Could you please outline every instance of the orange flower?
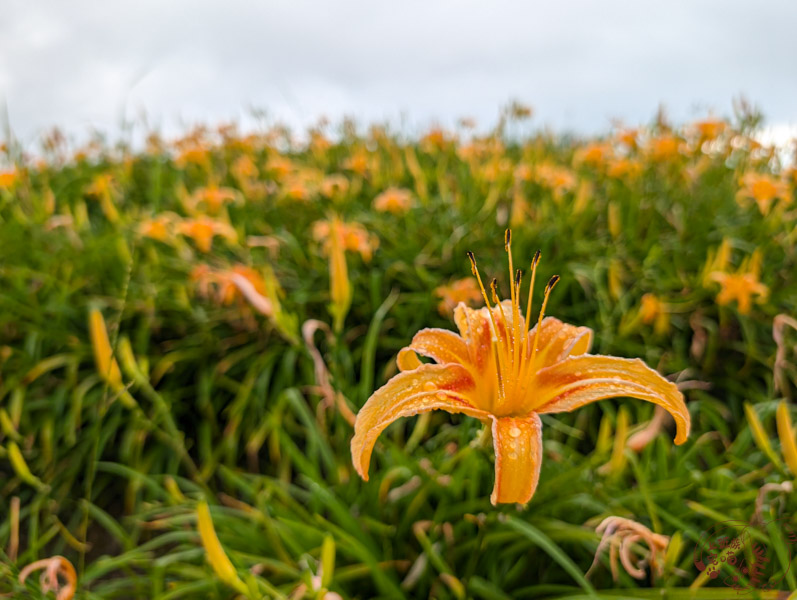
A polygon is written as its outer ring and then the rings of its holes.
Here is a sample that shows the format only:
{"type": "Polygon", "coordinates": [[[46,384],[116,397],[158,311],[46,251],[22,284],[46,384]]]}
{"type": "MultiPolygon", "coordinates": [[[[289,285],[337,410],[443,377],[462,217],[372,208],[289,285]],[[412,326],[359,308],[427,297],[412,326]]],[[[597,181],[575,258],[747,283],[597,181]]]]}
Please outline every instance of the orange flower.
{"type": "Polygon", "coordinates": [[[239,193],[234,189],[225,187],[219,187],[215,185],[197,188],[185,201],[186,207],[189,212],[194,213],[213,215],[217,215],[225,205],[229,203],[238,202],[242,199],[239,193]]]}
{"type": "Polygon", "coordinates": [[[763,301],[768,295],[768,287],[759,281],[760,273],[761,254],[757,249],[751,257],[743,262],[735,274],[719,271],[714,272],[709,276],[712,280],[718,282],[722,287],[716,298],[717,305],[724,306],[735,300],[738,305],[739,314],[750,314],[753,295],[759,301],[763,301]]]}
{"type": "Polygon", "coordinates": [[[364,150],[357,150],[348,158],[343,163],[343,167],[354,172],[363,177],[367,174],[369,167],[368,153],[364,150]]]}
{"type": "Polygon", "coordinates": [[[646,150],[650,159],[656,162],[665,162],[675,159],[679,154],[679,150],[680,142],[678,138],[670,134],[664,134],[649,141],[646,150]]]}
{"type": "MultiPolygon", "coordinates": [[[[379,246],[379,238],[369,234],[365,227],[355,222],[348,223],[340,222],[339,225],[342,238],[342,244],[344,249],[350,251],[359,252],[364,261],[370,261],[373,255],[373,251],[379,246]]],[[[331,221],[317,221],[313,226],[313,238],[319,242],[323,242],[323,250],[326,255],[330,255],[331,243],[331,221]]]]}
{"type": "Polygon", "coordinates": [[[547,163],[538,166],[535,173],[536,180],[541,185],[553,191],[555,199],[561,199],[564,193],[571,191],[577,186],[577,178],[569,168],[547,163]]]}
{"type": "MultiPolygon", "coordinates": [[[[363,479],[367,480],[371,453],[379,435],[393,420],[437,409],[466,414],[491,425],[495,454],[496,479],[491,498],[492,503],[527,503],[537,487],[543,451],[541,414],[567,412],[602,399],[621,396],[635,397],[664,407],[673,415],[677,427],[676,444],[686,441],[690,427],[690,417],[682,396],[677,387],[639,360],[587,354],[593,337],[590,329],[566,324],[554,318],[543,318],[549,295],[559,278],[555,276],[548,282],[536,326],[529,331],[529,321],[520,314],[521,271],[514,273],[511,252],[511,233],[507,230],[505,241],[512,284],[510,301],[499,301],[495,279],[491,285],[493,301],[490,305],[473,253],[468,252],[486,307],[476,310],[461,304],[455,309],[455,318],[460,334],[440,329],[424,329],[417,333],[409,346],[400,352],[397,361],[401,372],[373,394],[359,412],[351,445],[354,466],[363,479]],[[416,354],[432,358],[437,364],[422,364],[416,354]]],[[[531,291],[535,278],[539,251],[531,263],[531,291]]],[[[531,318],[531,292],[525,314],[531,318]]]]}
{"type": "Polygon", "coordinates": [[[17,179],[17,173],[13,170],[0,172],[0,189],[10,189],[15,183],[17,179]]]}
{"type": "Polygon", "coordinates": [[[178,233],[193,239],[197,247],[201,252],[206,253],[211,250],[214,237],[219,236],[226,238],[229,242],[234,242],[238,239],[235,231],[229,224],[218,221],[208,217],[200,217],[195,219],[184,220],[178,224],[178,233]]]}
{"type": "Polygon", "coordinates": [[[591,167],[599,167],[606,163],[614,154],[611,145],[604,143],[592,143],[581,148],[576,151],[573,161],[575,166],[585,165],[591,167]]]}
{"type": "Polygon", "coordinates": [[[381,212],[389,212],[398,215],[406,213],[410,209],[412,202],[412,196],[410,191],[402,188],[391,187],[380,194],[374,199],[373,204],[375,209],[381,212]]]}
{"type": "Polygon", "coordinates": [[[144,221],[139,226],[139,233],[144,236],[160,241],[165,242],[169,240],[172,236],[172,229],[176,215],[165,213],[144,221]]]}
{"type": "Polygon", "coordinates": [[[278,155],[270,158],[266,165],[266,171],[273,176],[275,180],[280,181],[293,172],[295,168],[292,162],[286,158],[278,155]]]}
{"type": "Polygon", "coordinates": [[[231,167],[231,171],[236,180],[240,183],[248,182],[251,179],[257,178],[259,174],[259,171],[253,159],[249,155],[244,155],[237,158],[233,163],[231,167]]]}
{"type": "Polygon", "coordinates": [[[419,145],[425,152],[430,153],[437,151],[443,150],[449,142],[449,138],[447,136],[445,131],[438,127],[434,127],[421,138],[419,145]]]}
{"type": "Polygon", "coordinates": [[[175,160],[177,167],[184,168],[190,164],[196,165],[206,170],[210,170],[211,165],[210,160],[210,152],[208,148],[200,145],[189,145],[180,151],[175,160]]]}
{"type": "Polygon", "coordinates": [[[195,267],[190,276],[191,280],[196,281],[200,295],[214,298],[219,305],[229,305],[237,300],[241,301],[245,299],[243,295],[236,284],[237,276],[242,278],[249,282],[255,291],[262,296],[267,297],[268,295],[265,281],[258,271],[245,265],[239,264],[228,270],[215,270],[204,264],[195,267]]]}
{"type": "Polygon", "coordinates": [[[324,197],[332,199],[341,197],[348,191],[349,185],[348,179],[342,175],[338,174],[336,175],[331,175],[324,178],[321,183],[320,190],[321,193],[324,197]]]}
{"type": "Polygon", "coordinates": [[[637,145],[638,131],[635,129],[623,129],[617,133],[616,138],[618,142],[625,145],[630,149],[636,149],[637,145]]]}
{"type": "Polygon", "coordinates": [[[445,316],[453,314],[454,310],[461,303],[470,306],[481,301],[481,293],[476,283],[473,278],[465,278],[454,281],[448,285],[439,286],[435,289],[434,294],[442,299],[438,306],[439,313],[445,316]]]}
{"type": "Polygon", "coordinates": [[[736,199],[741,204],[750,199],[755,201],[762,215],[768,214],[774,201],[779,198],[789,205],[791,199],[787,185],[782,181],[776,179],[770,175],[751,172],[743,175],[740,180],[741,189],[737,192],[736,199]]]}
{"type": "Polygon", "coordinates": [[[610,177],[618,179],[632,179],[638,176],[642,171],[642,166],[639,161],[626,158],[619,158],[608,161],[606,174],[610,177]]]}
{"type": "Polygon", "coordinates": [[[695,122],[693,125],[698,134],[701,141],[706,141],[713,140],[720,136],[727,128],[727,123],[721,120],[712,118],[708,118],[703,120],[695,122]]]}

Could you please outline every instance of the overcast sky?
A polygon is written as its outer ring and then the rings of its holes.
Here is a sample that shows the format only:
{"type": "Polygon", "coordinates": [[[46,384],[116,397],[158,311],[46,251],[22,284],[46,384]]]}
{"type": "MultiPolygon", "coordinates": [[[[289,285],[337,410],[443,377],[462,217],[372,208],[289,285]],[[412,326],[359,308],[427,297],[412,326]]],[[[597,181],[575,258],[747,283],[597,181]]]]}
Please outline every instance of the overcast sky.
{"type": "Polygon", "coordinates": [[[93,128],[112,133],[125,115],[132,119],[143,112],[166,133],[198,120],[214,123],[235,118],[243,122],[253,106],[294,125],[306,124],[321,116],[355,115],[360,121],[389,120],[411,132],[437,121],[447,126],[462,116],[474,117],[483,127],[494,123],[499,107],[516,98],[535,107],[534,123],[577,132],[606,131],[615,117],[631,124],[650,121],[659,103],[664,103],[677,121],[707,114],[730,115],[732,98],[742,93],[763,109],[769,125],[797,125],[797,1],[669,0],[662,2],[603,0],[547,0],[543,2],[402,0],[396,3],[377,0],[229,0],[214,3],[191,0],[2,0],[0,27],[0,107],[5,103],[13,131],[27,145],[53,124],[75,135],[93,128]]]}

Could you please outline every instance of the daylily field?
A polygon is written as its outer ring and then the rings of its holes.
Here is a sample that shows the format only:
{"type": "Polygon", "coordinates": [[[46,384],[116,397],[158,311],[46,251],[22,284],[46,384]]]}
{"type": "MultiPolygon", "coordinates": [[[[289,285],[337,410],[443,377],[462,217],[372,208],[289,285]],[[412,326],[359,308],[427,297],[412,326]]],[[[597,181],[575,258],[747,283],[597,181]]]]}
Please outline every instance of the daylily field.
{"type": "Polygon", "coordinates": [[[740,103],[732,116],[673,124],[661,114],[650,123],[588,139],[538,129],[529,109],[515,102],[489,131],[465,120],[452,130],[432,129],[420,135],[347,121],[296,132],[277,125],[244,132],[233,126],[199,127],[174,140],[151,134],[140,148],[97,141],[77,146],[55,131],[34,150],[7,140],[0,154],[0,598],[114,599],[243,598],[689,598],[784,597],[797,587],[797,543],[793,481],[797,473],[797,248],[797,173],[790,152],[757,143],[758,114],[740,103]]]}

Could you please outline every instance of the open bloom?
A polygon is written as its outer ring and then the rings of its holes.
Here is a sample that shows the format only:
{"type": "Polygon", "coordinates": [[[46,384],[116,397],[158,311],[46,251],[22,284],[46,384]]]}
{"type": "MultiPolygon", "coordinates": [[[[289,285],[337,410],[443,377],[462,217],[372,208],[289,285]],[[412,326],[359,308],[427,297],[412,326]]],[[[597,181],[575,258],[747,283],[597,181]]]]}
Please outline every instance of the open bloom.
{"type": "Polygon", "coordinates": [[[437,307],[441,315],[448,316],[452,315],[459,304],[463,303],[467,305],[471,305],[477,303],[481,300],[481,293],[475,281],[471,277],[454,281],[447,285],[441,285],[435,289],[434,294],[442,299],[437,307]]]}
{"type": "Polygon", "coordinates": [[[754,172],[744,173],[740,180],[741,187],[736,196],[737,201],[741,204],[750,199],[755,201],[762,215],[766,216],[769,212],[775,200],[779,198],[787,204],[791,202],[791,197],[789,193],[788,186],[783,182],[769,175],[754,172]]]}
{"type": "Polygon", "coordinates": [[[717,304],[721,306],[728,305],[735,300],[740,314],[750,314],[753,296],[760,301],[766,300],[769,290],[767,286],[760,282],[760,272],[761,254],[757,249],[750,258],[745,260],[735,273],[729,273],[722,271],[711,272],[710,278],[721,285],[721,289],[716,298],[717,304]]]}
{"type": "MultiPolygon", "coordinates": [[[[423,329],[415,335],[410,345],[399,353],[398,365],[401,372],[371,396],[357,416],[351,447],[354,466],[360,475],[367,480],[371,453],[379,434],[395,419],[439,409],[474,417],[491,426],[495,453],[495,484],[491,497],[493,503],[527,503],[537,487],[542,459],[542,429],[541,414],[567,412],[605,398],[630,396],[660,405],[673,415],[677,427],[676,444],[684,443],[689,433],[690,417],[678,388],[639,360],[587,354],[593,337],[591,329],[566,324],[554,318],[543,318],[549,295],[559,277],[549,280],[536,326],[529,330],[529,321],[522,316],[520,306],[521,272],[514,273],[511,252],[511,233],[507,231],[505,244],[509,257],[509,270],[512,275],[511,300],[499,301],[495,279],[491,285],[493,304],[489,301],[472,253],[468,254],[486,306],[477,310],[460,304],[454,313],[459,334],[440,329],[423,329]],[[436,364],[422,364],[417,354],[432,358],[436,364]]],[[[526,316],[531,317],[531,299],[539,251],[531,264],[531,282],[526,316]]]]}
{"type": "Polygon", "coordinates": [[[398,215],[406,213],[411,208],[412,202],[412,195],[409,190],[399,188],[391,187],[379,194],[374,200],[373,205],[376,210],[382,212],[389,212],[398,215]]]}

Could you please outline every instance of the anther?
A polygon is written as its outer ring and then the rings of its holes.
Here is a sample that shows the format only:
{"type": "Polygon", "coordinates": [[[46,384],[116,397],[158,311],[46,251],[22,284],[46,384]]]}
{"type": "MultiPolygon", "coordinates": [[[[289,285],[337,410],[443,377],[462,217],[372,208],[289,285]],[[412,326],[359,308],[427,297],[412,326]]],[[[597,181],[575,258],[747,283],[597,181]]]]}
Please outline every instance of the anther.
{"type": "Polygon", "coordinates": [[[546,294],[551,292],[554,287],[558,282],[560,278],[559,275],[553,275],[546,286],[545,294],[546,292],[546,294]]]}
{"type": "Polygon", "coordinates": [[[471,266],[473,275],[476,275],[476,260],[474,255],[472,251],[467,251],[466,253],[471,263],[471,266]]]}
{"type": "Polygon", "coordinates": [[[511,229],[506,229],[505,232],[505,250],[508,252],[510,248],[511,242],[511,229]]]}
{"type": "Polygon", "coordinates": [[[535,254],[532,261],[532,268],[536,267],[541,257],[541,250],[538,249],[535,254]]]}

